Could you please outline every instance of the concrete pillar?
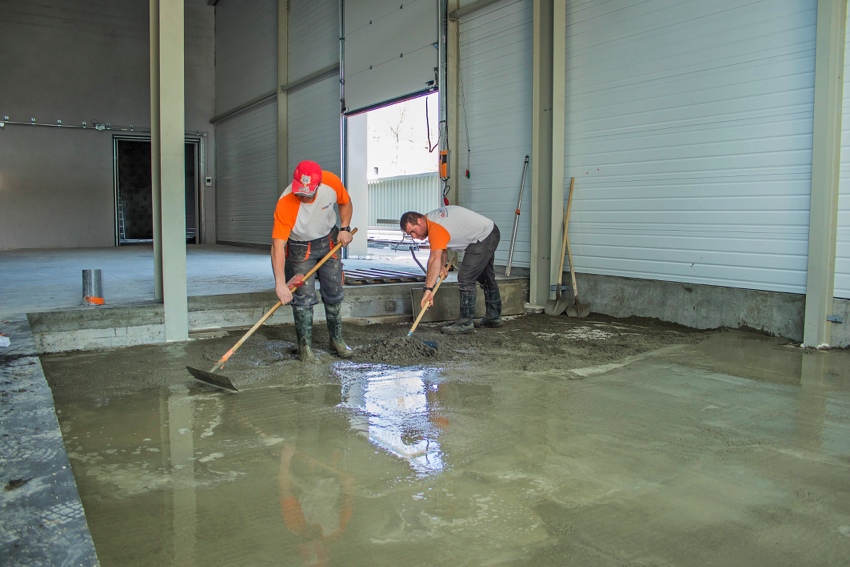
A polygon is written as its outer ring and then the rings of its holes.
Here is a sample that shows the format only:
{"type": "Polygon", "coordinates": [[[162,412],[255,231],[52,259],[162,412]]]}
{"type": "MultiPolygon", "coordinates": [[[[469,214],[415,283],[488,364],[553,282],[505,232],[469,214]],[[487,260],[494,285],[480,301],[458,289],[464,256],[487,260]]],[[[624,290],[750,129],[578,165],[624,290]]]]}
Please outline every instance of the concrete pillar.
{"type": "Polygon", "coordinates": [[[459,19],[451,16],[459,7],[459,0],[447,0],[447,22],[446,45],[447,60],[446,65],[446,85],[440,85],[440,89],[446,89],[445,96],[448,146],[451,150],[449,165],[450,189],[447,196],[452,204],[459,204],[459,198],[461,179],[458,165],[460,157],[459,148],[459,113],[460,109],[459,100],[459,19]]]}
{"type": "Polygon", "coordinates": [[[154,291],[155,299],[162,300],[163,296],[162,272],[161,267],[162,260],[161,243],[161,232],[160,165],[160,134],[158,118],[160,114],[160,98],[159,94],[160,82],[159,55],[160,51],[159,38],[159,0],[150,0],[149,29],[150,70],[151,134],[151,166],[153,239],[154,281],[154,291]]]}
{"type": "Polygon", "coordinates": [[[351,227],[357,227],[358,231],[348,249],[349,256],[366,256],[368,252],[367,234],[368,230],[368,194],[367,171],[367,156],[368,136],[367,119],[368,113],[362,113],[351,117],[346,118],[347,144],[346,169],[345,175],[346,187],[352,199],[354,209],[351,223],[351,227]]]}
{"type": "Polygon", "coordinates": [[[152,148],[158,149],[158,154],[152,156],[152,162],[157,162],[159,167],[158,183],[160,230],[154,232],[154,242],[158,241],[162,259],[153,268],[161,274],[166,341],[183,341],[188,339],[188,313],[186,265],[185,185],[184,32],[184,0],[151,0],[151,43],[158,43],[158,72],[152,72],[151,99],[158,98],[158,105],[152,102],[152,112],[157,105],[160,112],[151,115],[152,133],[152,148]],[[153,75],[157,75],[157,87],[155,91],[153,75]],[[155,21],[153,14],[156,10],[158,17],[155,21]]]}
{"type": "MultiPolygon", "coordinates": [[[[551,198],[550,220],[553,231],[550,243],[550,258],[549,273],[554,275],[550,283],[560,285],[562,275],[560,271],[562,231],[557,228],[563,225],[564,212],[565,164],[565,148],[566,86],[565,68],[566,50],[566,0],[554,0],[552,10],[552,110],[551,114],[552,124],[551,159],[551,198]]],[[[550,291],[550,298],[555,295],[550,291]]]]}
{"type": "Polygon", "coordinates": [[[277,38],[278,50],[277,79],[278,86],[277,93],[277,162],[278,168],[277,193],[275,197],[279,197],[289,184],[292,173],[288,161],[288,92],[281,88],[288,84],[288,0],[278,0],[278,25],[277,38]]]}
{"type": "Polygon", "coordinates": [[[839,183],[844,54],[847,0],[818,0],[814,102],[812,166],[806,300],[803,346],[814,347],[831,344],[831,323],[827,319],[832,313],[833,304],[839,183]]]}
{"type": "Polygon", "coordinates": [[[542,306],[550,299],[550,285],[552,278],[551,265],[554,259],[552,252],[554,239],[552,234],[553,228],[552,194],[553,184],[552,142],[553,70],[553,22],[554,13],[553,0],[533,0],[533,11],[532,152],[530,179],[531,193],[531,242],[529,303],[542,306]]]}

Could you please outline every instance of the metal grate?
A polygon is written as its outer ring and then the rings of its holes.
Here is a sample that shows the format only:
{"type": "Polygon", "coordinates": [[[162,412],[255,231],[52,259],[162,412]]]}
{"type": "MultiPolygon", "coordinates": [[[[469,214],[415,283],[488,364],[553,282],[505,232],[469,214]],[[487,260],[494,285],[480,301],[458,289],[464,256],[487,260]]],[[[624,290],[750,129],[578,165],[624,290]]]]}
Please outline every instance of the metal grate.
{"type": "Polygon", "coordinates": [[[385,283],[400,283],[425,282],[425,274],[420,273],[378,269],[366,269],[364,270],[346,270],[344,273],[344,285],[361,285],[385,283]]]}

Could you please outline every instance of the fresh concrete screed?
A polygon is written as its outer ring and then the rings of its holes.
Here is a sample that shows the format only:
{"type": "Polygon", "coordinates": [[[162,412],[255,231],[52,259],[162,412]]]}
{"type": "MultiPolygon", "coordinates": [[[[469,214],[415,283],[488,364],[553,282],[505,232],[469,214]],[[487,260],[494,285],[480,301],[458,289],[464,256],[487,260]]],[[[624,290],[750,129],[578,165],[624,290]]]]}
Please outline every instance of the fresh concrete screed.
{"type": "MultiPolygon", "coordinates": [[[[190,378],[185,365],[210,366],[276,301],[270,291],[268,254],[199,246],[188,267],[190,317],[197,337],[219,337],[162,346],[115,347],[160,341],[162,308],[153,301],[148,250],[120,250],[116,265],[72,251],[58,255],[3,253],[4,273],[14,285],[4,291],[2,332],[10,335],[12,346],[2,352],[4,493],[4,555],[21,563],[93,563],[95,545],[104,564],[134,564],[119,551],[133,548],[123,536],[107,531],[117,518],[137,518],[121,508],[154,495],[174,520],[163,533],[138,524],[140,540],[159,552],[194,553],[199,565],[227,539],[190,545],[185,527],[203,523],[201,508],[229,506],[227,498],[209,500],[201,485],[191,483],[195,505],[187,508],[186,493],[168,492],[218,461],[230,476],[242,469],[231,442],[247,446],[244,455],[280,475],[280,460],[294,443],[297,454],[327,464],[323,450],[340,443],[360,481],[346,493],[355,510],[343,546],[363,552],[345,564],[392,564],[401,557],[412,564],[434,552],[434,540],[473,563],[487,558],[533,564],[618,564],[663,559],[678,564],[702,564],[720,558],[727,564],[842,564],[850,531],[846,478],[848,450],[847,352],[797,349],[801,298],[788,295],[579,275],[583,298],[597,314],[586,320],[521,315],[497,330],[481,330],[471,337],[449,338],[438,334],[436,323],[423,323],[411,340],[435,340],[439,347],[434,357],[420,358],[384,347],[408,331],[418,285],[351,287],[346,302],[346,336],[360,354],[354,362],[341,363],[323,351],[318,365],[306,369],[294,360],[288,309],[283,309],[234,356],[225,369],[245,392],[227,398],[190,378]],[[652,321],[611,320],[597,313],[700,319],[692,327],[748,326],[791,337],[793,342],[746,332],[700,331],[652,321]],[[106,307],[79,307],[82,269],[103,268],[106,307]],[[184,405],[204,407],[197,426],[137,438],[152,423],[179,423],[184,405]],[[70,455],[65,452],[41,364],[48,368],[70,455]],[[164,465],[139,485],[140,455],[151,453],[164,465]],[[433,456],[443,469],[421,468],[420,444],[441,448],[433,456]],[[93,504],[92,494],[114,503],[117,516],[93,504]],[[121,440],[95,435],[119,426],[128,432],[121,440]],[[39,352],[94,349],[38,359],[39,352]],[[476,545],[475,541],[506,541],[496,550],[476,545]],[[88,441],[73,432],[82,428],[95,436],[88,441]],[[81,483],[82,501],[68,465],[81,483]],[[186,452],[187,439],[200,453],[186,452]],[[370,324],[380,315],[387,324],[370,324]]],[[[259,523],[278,526],[295,547],[282,550],[251,539],[227,549],[290,554],[300,544],[277,512],[259,523]]],[[[501,279],[508,313],[520,311],[527,279],[501,279]]],[[[255,484],[232,486],[253,510],[255,484]]],[[[323,350],[322,310],[317,308],[316,346],[323,350]]],[[[194,534],[222,533],[219,524],[194,534]]],[[[450,283],[441,293],[446,301],[456,289],[450,283]]],[[[332,550],[336,562],[348,555],[332,550]]]]}

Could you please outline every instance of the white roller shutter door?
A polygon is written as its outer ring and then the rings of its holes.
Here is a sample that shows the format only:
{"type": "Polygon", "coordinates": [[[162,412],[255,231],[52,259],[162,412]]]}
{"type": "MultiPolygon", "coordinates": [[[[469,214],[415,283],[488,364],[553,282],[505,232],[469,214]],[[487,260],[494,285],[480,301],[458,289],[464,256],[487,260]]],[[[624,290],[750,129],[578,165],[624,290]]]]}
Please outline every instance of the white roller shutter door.
{"type": "MultiPolygon", "coordinates": [[[[277,197],[277,108],[274,96],[267,101],[216,122],[216,208],[218,241],[243,244],[270,244],[273,212],[277,197]]],[[[216,6],[216,113],[221,115],[277,90],[277,0],[227,0],[216,6]]]]}
{"type": "MultiPolygon", "coordinates": [[[[288,93],[289,150],[288,155],[290,175],[299,161],[307,159],[318,162],[323,168],[341,176],[340,94],[339,75],[338,74],[308,84],[288,93]]],[[[333,65],[339,65],[339,0],[292,1],[289,16],[289,83],[296,82],[333,65]]]]}
{"type": "Polygon", "coordinates": [[[219,123],[216,130],[218,190],[217,195],[218,241],[242,244],[270,244],[277,187],[277,108],[276,101],[273,99],[219,123]]]}
{"type": "Polygon", "coordinates": [[[817,0],[682,2],[678,0],[616,1],[567,3],[565,174],[577,178],[570,232],[576,268],[581,272],[796,293],[805,293],[811,162],[817,0]]]}
{"type": "Polygon", "coordinates": [[[409,98],[413,95],[426,92],[436,84],[439,55],[437,47],[439,35],[438,0],[412,0],[393,2],[382,0],[358,0],[344,3],[344,45],[345,113],[353,113],[389,102],[409,98]]]}
{"type": "MultiPolygon", "coordinates": [[[[462,173],[458,180],[460,204],[492,219],[500,228],[501,242],[496,254],[496,263],[506,264],[525,157],[531,154],[532,94],[532,0],[499,2],[460,19],[460,83],[459,149],[452,148],[452,159],[457,159],[459,172],[471,171],[468,179],[462,173]]],[[[530,232],[531,174],[528,170],[512,266],[529,268],[530,248],[530,232]]]]}

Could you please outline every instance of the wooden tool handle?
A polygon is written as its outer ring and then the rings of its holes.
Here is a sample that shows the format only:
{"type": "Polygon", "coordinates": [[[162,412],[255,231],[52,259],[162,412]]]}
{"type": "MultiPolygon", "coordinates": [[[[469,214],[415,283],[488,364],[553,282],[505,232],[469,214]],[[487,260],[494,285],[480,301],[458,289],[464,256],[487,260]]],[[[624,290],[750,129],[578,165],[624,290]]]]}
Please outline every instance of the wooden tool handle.
{"type": "MultiPolygon", "coordinates": [[[[406,336],[410,337],[418,325],[422,318],[429,305],[427,305],[422,309],[421,309],[410,330],[406,336]]],[[[438,280],[432,292],[432,298],[436,293],[445,277],[446,276],[441,276],[438,280]]],[[[450,261],[446,268],[446,273],[451,268],[452,262],[450,261]]]]}
{"type": "Polygon", "coordinates": [[[560,256],[559,269],[557,273],[556,292],[556,297],[560,299],[561,293],[561,285],[564,266],[564,258],[567,246],[568,238],[568,228],[573,190],[575,179],[576,178],[572,177],[570,183],[568,198],[568,203],[563,222],[563,232],[561,252],[560,256]]]}
{"type": "MultiPolygon", "coordinates": [[[[219,369],[246,340],[267,320],[271,317],[278,308],[282,306],[282,302],[278,302],[265,314],[254,325],[231,349],[227,351],[209,372],[214,372],[219,369]]],[[[328,260],[342,247],[342,243],[337,241],[337,244],[311,269],[305,274],[301,281],[305,281],[310,277],[328,260]]],[[[357,232],[358,228],[353,228],[351,232],[352,235],[357,232]]],[[[294,290],[296,286],[291,284],[290,291],[294,290]]]]}

